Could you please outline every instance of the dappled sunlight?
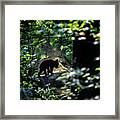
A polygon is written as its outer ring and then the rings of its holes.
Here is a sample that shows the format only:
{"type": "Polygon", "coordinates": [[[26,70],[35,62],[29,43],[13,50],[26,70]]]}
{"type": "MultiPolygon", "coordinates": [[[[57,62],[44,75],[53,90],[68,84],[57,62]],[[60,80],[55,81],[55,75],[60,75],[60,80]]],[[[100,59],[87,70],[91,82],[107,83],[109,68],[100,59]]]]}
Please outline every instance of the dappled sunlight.
{"type": "Polygon", "coordinates": [[[23,100],[99,100],[100,98],[100,20],[21,20],[20,23],[20,99],[23,100]]]}

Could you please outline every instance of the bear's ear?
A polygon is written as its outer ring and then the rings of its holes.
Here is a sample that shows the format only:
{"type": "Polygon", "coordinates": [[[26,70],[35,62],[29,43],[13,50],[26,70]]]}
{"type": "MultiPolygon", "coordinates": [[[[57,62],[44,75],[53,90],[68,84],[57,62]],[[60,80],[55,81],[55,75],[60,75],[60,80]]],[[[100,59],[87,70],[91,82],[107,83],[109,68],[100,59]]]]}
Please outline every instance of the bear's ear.
{"type": "Polygon", "coordinates": [[[54,60],[57,62],[58,62],[58,59],[54,60]]]}

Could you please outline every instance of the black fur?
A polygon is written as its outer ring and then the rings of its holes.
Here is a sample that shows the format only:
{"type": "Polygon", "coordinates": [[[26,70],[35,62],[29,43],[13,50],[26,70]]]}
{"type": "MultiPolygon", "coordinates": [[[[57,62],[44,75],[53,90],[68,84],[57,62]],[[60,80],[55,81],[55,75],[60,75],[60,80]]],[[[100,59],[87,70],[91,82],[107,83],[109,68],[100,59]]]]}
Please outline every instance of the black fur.
{"type": "Polygon", "coordinates": [[[50,72],[52,75],[54,67],[57,68],[59,64],[58,59],[56,60],[48,59],[43,61],[42,62],[39,66],[38,78],[39,76],[40,78],[40,75],[43,71],[46,77],[47,73],[49,75],[50,72]]]}

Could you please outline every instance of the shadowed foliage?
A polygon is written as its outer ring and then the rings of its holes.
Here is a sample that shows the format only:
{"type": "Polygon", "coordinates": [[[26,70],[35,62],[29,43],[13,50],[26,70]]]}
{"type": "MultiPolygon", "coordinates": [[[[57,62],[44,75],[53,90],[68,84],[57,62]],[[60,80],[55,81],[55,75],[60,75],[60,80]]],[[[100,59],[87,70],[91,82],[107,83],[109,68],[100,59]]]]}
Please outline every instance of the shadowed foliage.
{"type": "Polygon", "coordinates": [[[20,99],[23,100],[96,100],[100,99],[100,20],[21,20],[20,23],[20,99]]]}

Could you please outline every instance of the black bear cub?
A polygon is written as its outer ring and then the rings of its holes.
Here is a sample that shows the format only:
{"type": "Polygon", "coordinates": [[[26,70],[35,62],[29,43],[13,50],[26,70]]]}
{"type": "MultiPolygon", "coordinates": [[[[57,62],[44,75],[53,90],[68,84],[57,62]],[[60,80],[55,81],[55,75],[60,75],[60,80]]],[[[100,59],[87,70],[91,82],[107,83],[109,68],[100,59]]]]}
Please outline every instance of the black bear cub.
{"type": "Polygon", "coordinates": [[[49,75],[50,72],[52,75],[53,72],[53,68],[55,68],[53,67],[58,68],[59,63],[57,58],[56,60],[55,60],[50,59],[44,60],[43,60],[39,66],[38,77],[40,77],[40,75],[43,71],[46,77],[47,73],[49,75]]]}

